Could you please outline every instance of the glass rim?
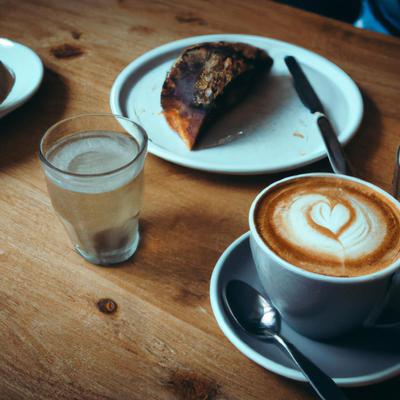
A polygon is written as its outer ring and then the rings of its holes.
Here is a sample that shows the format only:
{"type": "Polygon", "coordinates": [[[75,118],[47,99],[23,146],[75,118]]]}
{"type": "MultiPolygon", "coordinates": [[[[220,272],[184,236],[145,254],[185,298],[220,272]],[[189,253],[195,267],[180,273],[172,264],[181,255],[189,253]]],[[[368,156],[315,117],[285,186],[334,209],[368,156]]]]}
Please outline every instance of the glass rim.
{"type": "Polygon", "coordinates": [[[83,178],[107,176],[118,172],[132,165],[144,152],[147,146],[148,140],[148,136],[145,130],[137,123],[128,118],[121,115],[109,113],[84,113],[62,119],[48,128],[41,138],[39,146],[39,159],[48,167],[60,173],[71,176],[83,178]],[[133,158],[133,159],[119,167],[111,170],[99,173],[77,173],[66,171],[55,166],[45,156],[42,149],[44,140],[50,132],[60,125],[66,122],[81,117],[112,117],[117,120],[121,119],[134,125],[143,136],[144,140],[142,144],[139,144],[139,151],[133,158]]]}

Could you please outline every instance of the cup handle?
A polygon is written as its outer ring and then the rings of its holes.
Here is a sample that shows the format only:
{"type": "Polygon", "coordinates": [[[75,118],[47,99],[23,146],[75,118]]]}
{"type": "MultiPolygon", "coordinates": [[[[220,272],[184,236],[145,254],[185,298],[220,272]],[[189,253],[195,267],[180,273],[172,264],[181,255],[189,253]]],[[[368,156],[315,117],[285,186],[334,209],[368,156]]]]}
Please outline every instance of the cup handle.
{"type": "Polygon", "coordinates": [[[397,290],[400,290],[400,272],[398,272],[393,275],[387,291],[383,298],[374,308],[368,317],[363,326],[377,328],[395,328],[400,327],[400,321],[391,323],[379,323],[377,322],[387,307],[389,305],[397,290]]]}

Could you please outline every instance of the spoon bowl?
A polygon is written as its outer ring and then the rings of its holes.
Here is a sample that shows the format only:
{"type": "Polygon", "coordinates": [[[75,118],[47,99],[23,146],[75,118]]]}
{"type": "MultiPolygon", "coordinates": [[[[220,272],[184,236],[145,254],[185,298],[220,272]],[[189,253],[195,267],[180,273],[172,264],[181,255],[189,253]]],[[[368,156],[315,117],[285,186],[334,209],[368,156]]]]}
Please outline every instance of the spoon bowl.
{"type": "Polygon", "coordinates": [[[226,299],[225,303],[230,313],[241,328],[246,331],[258,336],[270,337],[280,331],[280,316],[270,302],[267,301],[261,294],[246,283],[238,280],[233,280],[228,283],[225,293],[226,299]]]}

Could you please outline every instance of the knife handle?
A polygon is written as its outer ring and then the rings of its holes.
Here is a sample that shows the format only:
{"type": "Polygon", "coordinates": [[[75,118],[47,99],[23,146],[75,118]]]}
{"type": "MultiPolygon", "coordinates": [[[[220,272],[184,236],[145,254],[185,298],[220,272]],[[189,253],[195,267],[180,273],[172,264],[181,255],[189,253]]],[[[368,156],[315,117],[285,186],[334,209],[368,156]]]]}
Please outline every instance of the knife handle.
{"type": "Polygon", "coordinates": [[[340,143],[339,142],[336,134],[328,118],[322,113],[316,113],[318,116],[317,120],[317,124],[321,133],[327,152],[330,163],[334,172],[338,174],[341,174],[354,176],[353,169],[346,158],[340,143]]]}
{"type": "Polygon", "coordinates": [[[392,183],[392,192],[394,197],[398,200],[400,200],[400,145],[397,150],[396,157],[396,161],[395,166],[392,183]]]}

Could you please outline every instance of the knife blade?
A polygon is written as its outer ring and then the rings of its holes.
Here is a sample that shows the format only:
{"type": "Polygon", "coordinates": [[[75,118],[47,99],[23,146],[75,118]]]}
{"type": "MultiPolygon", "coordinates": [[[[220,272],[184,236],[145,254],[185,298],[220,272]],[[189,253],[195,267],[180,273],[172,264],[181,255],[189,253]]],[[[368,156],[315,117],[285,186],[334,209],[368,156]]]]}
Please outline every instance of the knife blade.
{"type": "Polygon", "coordinates": [[[330,163],[334,172],[340,174],[353,175],[351,167],[346,159],[339,141],[331,123],[326,115],[322,104],[295,57],[291,56],[286,56],[284,60],[293,78],[294,87],[302,103],[309,109],[312,114],[316,115],[317,119],[317,124],[325,145],[330,163]]]}

